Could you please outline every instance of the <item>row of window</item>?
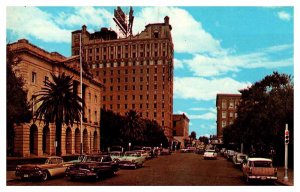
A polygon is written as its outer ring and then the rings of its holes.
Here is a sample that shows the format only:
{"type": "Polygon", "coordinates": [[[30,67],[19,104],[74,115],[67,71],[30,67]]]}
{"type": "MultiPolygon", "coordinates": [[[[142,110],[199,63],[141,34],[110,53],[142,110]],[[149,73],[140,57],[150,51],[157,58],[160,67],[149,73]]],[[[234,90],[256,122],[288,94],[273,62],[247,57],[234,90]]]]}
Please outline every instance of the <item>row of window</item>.
{"type": "MultiPolygon", "coordinates": [[[[121,78],[119,77],[117,78],[108,78],[110,79],[103,78],[102,82],[105,84],[108,83],[115,83],[113,82],[121,83],[121,78]],[[110,81],[107,81],[108,80],[110,81]]],[[[138,78],[134,77],[131,78],[131,82],[134,83],[136,82],[136,79],[139,79],[138,83],[139,82],[143,82],[145,78],[147,83],[148,82],[150,81],[150,77],[148,75],[146,78],[142,77],[138,78]]],[[[158,77],[157,76],[153,76],[153,81],[156,81],[154,82],[158,81],[158,77]]],[[[126,77],[124,79],[124,83],[128,83],[129,82],[128,79],[130,78],[126,77]]],[[[163,75],[161,80],[163,81],[163,84],[165,80],[165,76],[163,75]]]]}
{"type": "MultiPolygon", "coordinates": [[[[156,67],[157,65],[161,65],[165,66],[166,63],[171,64],[171,60],[169,63],[167,60],[157,60],[149,61],[151,60],[147,60],[143,61],[135,61],[129,62],[127,61],[123,62],[119,62],[109,63],[111,62],[105,63],[101,63],[91,64],[90,67],[91,68],[93,69],[98,68],[118,67],[136,66],[147,66],[147,68],[149,68],[149,65],[154,65],[156,67]],[[161,61],[163,62],[158,62],[161,61]]],[[[147,71],[147,73],[149,73],[148,69],[147,71]]]]}
{"type": "Polygon", "coordinates": [[[239,100],[230,100],[228,101],[224,99],[222,101],[222,109],[227,109],[227,108],[231,109],[235,108],[236,109],[239,103],[239,100]]]}
{"type": "MultiPolygon", "coordinates": [[[[226,127],[227,125],[227,121],[226,120],[222,120],[222,128],[226,127]]],[[[233,120],[229,121],[229,122],[228,126],[229,125],[233,124],[233,120]]]]}
{"type": "MultiPolygon", "coordinates": [[[[236,118],[237,117],[237,113],[231,112],[229,112],[229,117],[232,118],[236,118]]],[[[222,111],[222,118],[227,118],[227,112],[226,111],[222,111]]]]}
{"type": "MultiPolygon", "coordinates": [[[[36,72],[32,72],[31,79],[32,84],[36,84],[37,80],[37,74],[36,72]]],[[[44,78],[44,85],[45,87],[46,83],[49,79],[48,75],[47,77],[46,75],[44,78]]],[[[92,101],[92,97],[91,93],[88,93],[88,98],[90,103],[92,101]]],[[[94,103],[97,103],[98,101],[98,96],[96,95],[94,95],[94,103]]],[[[77,87],[74,87],[73,92],[77,92],[76,93],[78,92],[77,87]]]]}
{"type": "MultiPolygon", "coordinates": [[[[146,86],[140,85],[141,86],[131,85],[133,86],[126,85],[122,86],[123,87],[122,91],[137,90],[143,91],[145,87],[145,90],[149,91],[149,85],[147,84],[146,86]]],[[[113,92],[114,91],[121,91],[121,87],[121,86],[116,86],[116,89],[114,89],[114,86],[109,86],[109,91],[113,92]]],[[[154,84],[153,87],[154,90],[157,90],[158,89],[158,85],[156,84],[154,84]]],[[[165,86],[163,83],[162,85],[162,90],[166,89],[165,88],[165,86]]],[[[106,91],[106,89],[104,86],[104,91],[106,91]]]]}
{"type": "MultiPolygon", "coordinates": [[[[144,99],[149,100],[149,96],[147,93],[146,98],[142,96],[144,95],[140,95],[139,94],[139,99],[142,100],[144,99]]],[[[115,100],[114,99],[113,95],[109,95],[111,96],[107,97],[107,101],[109,99],[111,101],[115,100]]],[[[135,100],[137,98],[136,95],[132,95],[131,98],[133,100],[135,100]]],[[[154,100],[157,100],[157,94],[154,94],[153,97],[154,100]]],[[[121,96],[119,95],[117,95],[117,100],[119,101],[121,100],[121,96]]],[[[163,93],[162,96],[160,99],[163,100],[165,99],[165,95],[163,93]]],[[[124,100],[128,100],[128,95],[124,95],[124,100]]],[[[103,96],[103,101],[106,101],[106,96],[103,96]]]]}

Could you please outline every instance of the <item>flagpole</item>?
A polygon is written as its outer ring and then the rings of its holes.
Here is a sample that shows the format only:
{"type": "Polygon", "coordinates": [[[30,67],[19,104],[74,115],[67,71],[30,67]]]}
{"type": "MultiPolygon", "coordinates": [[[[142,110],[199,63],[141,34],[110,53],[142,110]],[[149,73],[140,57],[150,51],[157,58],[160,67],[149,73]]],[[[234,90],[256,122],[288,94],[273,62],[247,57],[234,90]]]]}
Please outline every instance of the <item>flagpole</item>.
{"type": "MultiPolygon", "coordinates": [[[[80,32],[80,97],[83,101],[83,95],[82,78],[82,35],[80,32]]],[[[80,155],[84,154],[83,153],[83,139],[82,128],[83,124],[82,126],[83,116],[83,108],[80,114],[80,155]]],[[[81,101],[81,107],[83,106],[81,101]]]]}

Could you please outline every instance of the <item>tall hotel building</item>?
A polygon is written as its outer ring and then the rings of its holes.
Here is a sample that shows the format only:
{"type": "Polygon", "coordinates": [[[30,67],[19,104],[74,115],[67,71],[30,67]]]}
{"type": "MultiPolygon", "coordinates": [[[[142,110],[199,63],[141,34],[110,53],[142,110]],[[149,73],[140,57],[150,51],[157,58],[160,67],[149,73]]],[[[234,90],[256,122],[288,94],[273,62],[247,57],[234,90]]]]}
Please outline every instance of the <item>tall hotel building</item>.
{"type": "Polygon", "coordinates": [[[142,118],[146,118],[156,120],[164,129],[165,134],[170,141],[172,138],[173,88],[173,54],[174,48],[171,33],[172,28],[169,22],[169,17],[166,16],[163,23],[154,23],[146,25],[144,31],[138,34],[122,38],[119,38],[116,32],[107,28],[101,28],[101,30],[93,33],[88,32],[85,25],[79,30],[72,32],[72,55],[79,55],[80,51],[80,33],[82,38],[81,42],[82,46],[83,60],[91,70],[94,78],[98,78],[104,85],[102,101],[102,108],[123,115],[130,110],[134,110],[138,112],[142,118]]]}
{"type": "Polygon", "coordinates": [[[218,138],[222,138],[223,136],[223,129],[227,126],[233,124],[233,123],[237,116],[237,107],[240,101],[241,97],[241,95],[239,94],[217,94],[216,102],[217,112],[217,136],[218,138]]]}

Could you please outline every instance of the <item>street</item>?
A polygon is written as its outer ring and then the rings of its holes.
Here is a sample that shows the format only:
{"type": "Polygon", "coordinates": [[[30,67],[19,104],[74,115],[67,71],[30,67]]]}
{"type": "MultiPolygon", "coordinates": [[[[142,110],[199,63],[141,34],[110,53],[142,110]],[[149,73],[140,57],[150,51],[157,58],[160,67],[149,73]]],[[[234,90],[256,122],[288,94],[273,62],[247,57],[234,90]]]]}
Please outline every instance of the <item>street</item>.
{"type": "Polygon", "coordinates": [[[126,169],[119,170],[115,176],[109,178],[105,178],[97,182],[87,181],[70,181],[63,177],[57,178],[52,178],[46,182],[32,181],[11,181],[7,182],[7,185],[12,186],[33,186],[37,185],[54,186],[96,186],[100,185],[105,186],[169,186],[243,186],[248,185],[243,179],[241,170],[233,167],[232,162],[228,161],[224,158],[219,156],[217,160],[203,160],[202,155],[191,153],[174,153],[169,156],[160,156],[157,158],[146,161],[143,168],[141,168],[134,170],[126,169]]]}

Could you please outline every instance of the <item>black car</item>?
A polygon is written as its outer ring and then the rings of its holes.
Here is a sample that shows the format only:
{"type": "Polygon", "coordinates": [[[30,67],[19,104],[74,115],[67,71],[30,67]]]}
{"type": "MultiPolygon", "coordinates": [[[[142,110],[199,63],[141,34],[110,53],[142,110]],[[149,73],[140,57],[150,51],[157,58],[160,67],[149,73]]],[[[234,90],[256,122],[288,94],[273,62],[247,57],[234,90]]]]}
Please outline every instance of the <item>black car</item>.
{"type": "Polygon", "coordinates": [[[69,178],[71,180],[85,178],[97,180],[104,177],[104,176],[115,175],[119,168],[118,164],[115,160],[114,162],[109,155],[89,155],[91,156],[86,156],[86,158],[85,162],[75,163],[75,164],[68,167],[65,172],[65,176],[69,178]]]}

